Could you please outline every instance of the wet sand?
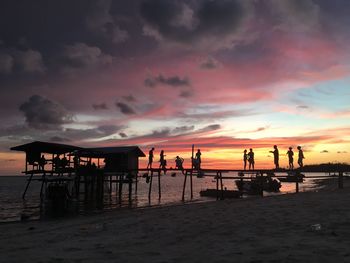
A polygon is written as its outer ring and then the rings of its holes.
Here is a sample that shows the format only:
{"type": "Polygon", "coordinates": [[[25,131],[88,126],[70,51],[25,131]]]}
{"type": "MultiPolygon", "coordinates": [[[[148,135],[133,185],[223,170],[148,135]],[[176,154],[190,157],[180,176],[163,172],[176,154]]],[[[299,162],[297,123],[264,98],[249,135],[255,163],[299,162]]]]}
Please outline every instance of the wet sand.
{"type": "Polygon", "coordinates": [[[327,190],[267,197],[259,197],[242,200],[230,200],[165,207],[116,211],[96,215],[57,220],[24,222],[0,224],[0,262],[202,262],[350,262],[350,186],[340,190],[327,190]]]}

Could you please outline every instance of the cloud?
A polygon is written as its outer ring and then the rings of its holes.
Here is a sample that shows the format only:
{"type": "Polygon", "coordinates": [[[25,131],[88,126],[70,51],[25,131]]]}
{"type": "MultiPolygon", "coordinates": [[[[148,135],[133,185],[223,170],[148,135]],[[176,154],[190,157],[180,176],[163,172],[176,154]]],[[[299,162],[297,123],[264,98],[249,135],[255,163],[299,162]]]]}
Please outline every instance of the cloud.
{"type": "Polygon", "coordinates": [[[220,63],[215,59],[211,57],[208,57],[200,63],[200,68],[203,69],[209,70],[218,68],[220,65],[220,63]]]}
{"type": "Polygon", "coordinates": [[[78,42],[71,45],[66,45],[63,50],[61,60],[68,70],[83,68],[94,68],[106,66],[112,64],[112,56],[106,54],[102,52],[101,48],[94,46],[90,46],[82,42],[78,42]]]}
{"type": "Polygon", "coordinates": [[[128,137],[126,133],[122,132],[121,133],[120,131],[119,136],[123,138],[127,138],[128,137]]]}
{"type": "Polygon", "coordinates": [[[127,104],[122,102],[118,102],[115,104],[123,114],[128,115],[132,115],[137,113],[127,104]]]}
{"type": "Polygon", "coordinates": [[[244,16],[244,9],[243,2],[234,0],[228,1],[211,1],[209,0],[197,1],[193,4],[182,1],[160,0],[148,0],[141,3],[140,13],[144,23],[144,34],[151,36],[160,41],[166,41],[184,44],[189,46],[194,45],[197,47],[203,47],[215,49],[232,46],[232,42],[244,16]]]}
{"type": "Polygon", "coordinates": [[[300,109],[309,109],[309,106],[305,105],[298,105],[297,108],[300,109]]]}
{"type": "Polygon", "coordinates": [[[204,133],[204,132],[208,132],[218,130],[222,127],[221,126],[220,124],[211,124],[213,125],[209,125],[203,128],[198,130],[197,132],[204,133]]]}
{"type": "Polygon", "coordinates": [[[158,84],[162,84],[174,87],[189,86],[190,86],[190,82],[188,78],[186,77],[182,78],[178,76],[175,76],[165,77],[161,74],[155,77],[149,77],[144,80],[144,85],[148,87],[154,87],[158,85],[158,84]]]}
{"type": "Polygon", "coordinates": [[[108,39],[115,44],[125,42],[129,38],[129,34],[126,30],[122,30],[116,23],[113,17],[110,13],[110,10],[112,2],[111,0],[99,0],[95,1],[91,10],[86,19],[86,25],[88,29],[98,35],[101,35],[108,39]]]}
{"type": "Polygon", "coordinates": [[[329,153],[329,151],[327,150],[323,150],[319,153],[329,153]]]}
{"type": "Polygon", "coordinates": [[[185,133],[191,131],[193,131],[195,127],[196,126],[193,125],[189,126],[181,126],[177,127],[172,130],[172,133],[178,134],[179,133],[185,133]]]}
{"type": "Polygon", "coordinates": [[[179,95],[179,97],[185,98],[189,98],[193,96],[194,94],[193,90],[182,90],[179,95]]]}
{"type": "Polygon", "coordinates": [[[101,138],[112,135],[119,131],[123,128],[122,126],[112,125],[102,125],[95,128],[85,129],[79,129],[69,128],[65,129],[64,134],[63,132],[64,137],[67,137],[72,140],[84,140],[97,138],[101,138]]]}
{"type": "Polygon", "coordinates": [[[60,104],[52,101],[46,98],[39,95],[33,95],[25,102],[20,105],[19,110],[23,112],[25,117],[25,120],[29,127],[37,129],[56,129],[60,128],[62,124],[71,123],[73,120],[73,116],[60,104]]]}
{"type": "Polygon", "coordinates": [[[94,110],[107,110],[108,108],[107,104],[105,103],[102,103],[98,104],[93,104],[92,106],[94,110]]]}
{"type": "Polygon", "coordinates": [[[22,71],[29,73],[44,73],[46,70],[41,53],[39,51],[28,49],[30,50],[24,51],[17,51],[15,54],[15,59],[17,64],[18,64],[22,71]]]}
{"type": "Polygon", "coordinates": [[[338,154],[345,154],[349,152],[346,151],[337,151],[338,154]]]}
{"type": "Polygon", "coordinates": [[[134,96],[130,94],[131,95],[123,96],[123,97],[126,101],[131,102],[136,102],[137,101],[135,97],[134,96]]]}
{"type": "Polygon", "coordinates": [[[0,52],[0,74],[8,74],[12,72],[14,65],[14,58],[10,55],[6,53],[2,52],[0,52]]]}
{"type": "Polygon", "coordinates": [[[58,143],[62,142],[66,142],[71,141],[70,139],[58,136],[54,136],[50,138],[49,141],[54,142],[58,142],[58,143]]]}

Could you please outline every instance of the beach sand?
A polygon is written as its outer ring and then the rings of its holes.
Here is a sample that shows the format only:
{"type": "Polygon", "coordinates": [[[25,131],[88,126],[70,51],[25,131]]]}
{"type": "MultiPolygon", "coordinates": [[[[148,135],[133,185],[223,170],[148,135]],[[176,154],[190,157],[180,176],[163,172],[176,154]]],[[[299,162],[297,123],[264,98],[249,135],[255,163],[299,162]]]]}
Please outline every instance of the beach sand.
{"type": "Polygon", "coordinates": [[[241,200],[227,200],[205,203],[195,203],[175,206],[107,212],[102,214],[55,220],[10,223],[0,224],[0,262],[202,262],[350,262],[350,187],[343,189],[265,197],[259,197],[241,200]]]}

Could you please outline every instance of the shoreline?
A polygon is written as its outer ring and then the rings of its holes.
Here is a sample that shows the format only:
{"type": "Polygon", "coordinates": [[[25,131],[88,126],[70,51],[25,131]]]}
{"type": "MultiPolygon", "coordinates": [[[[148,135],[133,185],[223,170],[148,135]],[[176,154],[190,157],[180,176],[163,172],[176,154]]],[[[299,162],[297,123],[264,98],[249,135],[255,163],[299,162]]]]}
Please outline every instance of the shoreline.
{"type": "Polygon", "coordinates": [[[210,260],[210,262],[230,262],[234,261],[245,262],[304,262],[307,256],[309,262],[343,262],[350,259],[348,245],[350,241],[350,212],[347,207],[350,196],[350,187],[333,190],[328,189],[315,192],[304,192],[274,196],[239,199],[230,199],[214,202],[190,203],[178,205],[115,211],[100,214],[42,221],[19,222],[0,225],[0,249],[4,262],[115,262],[115,260],[129,262],[201,262],[210,260]],[[320,230],[313,230],[313,226],[320,223],[320,230]]]}

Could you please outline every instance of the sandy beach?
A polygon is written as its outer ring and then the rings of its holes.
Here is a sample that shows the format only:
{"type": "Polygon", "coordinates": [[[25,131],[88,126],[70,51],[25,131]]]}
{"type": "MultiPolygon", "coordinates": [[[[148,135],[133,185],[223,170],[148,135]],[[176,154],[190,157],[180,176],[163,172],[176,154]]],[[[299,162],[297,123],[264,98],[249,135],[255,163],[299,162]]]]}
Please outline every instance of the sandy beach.
{"type": "Polygon", "coordinates": [[[8,223],[0,224],[0,262],[322,262],[350,262],[350,212],[349,208],[350,188],[338,190],[323,190],[319,192],[310,192],[241,200],[227,200],[205,203],[195,203],[175,206],[116,211],[95,215],[44,221],[8,223]]]}

